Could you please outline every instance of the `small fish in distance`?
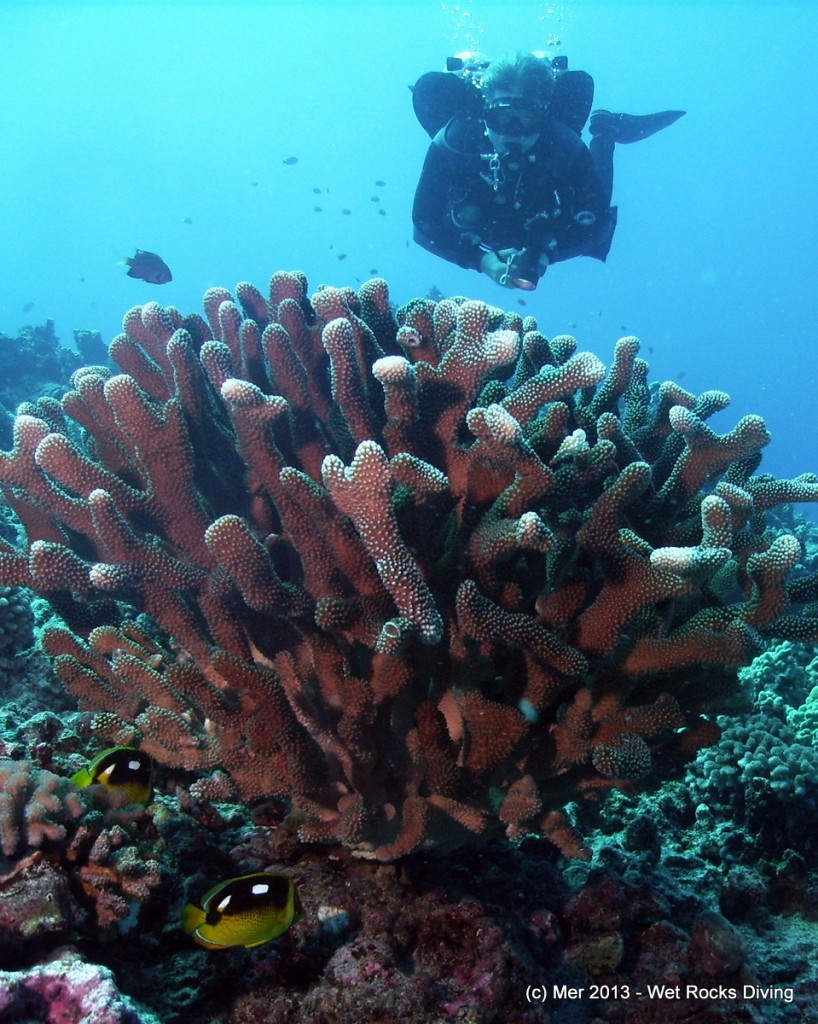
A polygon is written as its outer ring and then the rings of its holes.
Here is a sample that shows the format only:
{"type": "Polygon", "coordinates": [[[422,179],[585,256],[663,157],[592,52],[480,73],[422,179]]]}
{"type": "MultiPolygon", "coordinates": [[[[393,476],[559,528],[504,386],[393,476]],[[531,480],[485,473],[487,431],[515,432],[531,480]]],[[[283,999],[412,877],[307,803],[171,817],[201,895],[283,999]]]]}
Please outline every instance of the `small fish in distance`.
{"type": "Polygon", "coordinates": [[[130,269],[126,272],[130,277],[143,280],[148,283],[163,284],[172,281],[172,274],[168,266],[157,254],[136,248],[135,256],[124,260],[130,269]]]}

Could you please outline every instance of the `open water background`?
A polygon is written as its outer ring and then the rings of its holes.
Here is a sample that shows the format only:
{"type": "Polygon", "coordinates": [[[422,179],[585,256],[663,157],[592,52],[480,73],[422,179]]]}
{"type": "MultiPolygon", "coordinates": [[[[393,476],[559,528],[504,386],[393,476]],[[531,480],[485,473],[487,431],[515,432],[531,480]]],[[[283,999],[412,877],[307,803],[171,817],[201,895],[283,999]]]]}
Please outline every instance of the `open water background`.
{"type": "Polygon", "coordinates": [[[312,284],[357,284],[375,272],[387,278],[398,304],[435,286],[446,294],[465,294],[514,309],[522,293],[506,292],[480,276],[440,261],[411,243],[411,202],[428,141],[413,115],[408,85],[458,51],[476,48],[491,56],[518,49],[549,49],[594,75],[597,106],[634,113],[682,107],[688,116],[650,140],[617,149],[614,198],[620,209],[619,226],[607,264],[583,258],[552,268],[526,307],[546,334],[571,333],[608,363],[615,340],[625,333],[640,336],[655,379],[675,378],[692,391],[720,387],[734,402],[712,422],[725,431],[744,413],[760,412],[774,434],[762,468],[786,477],[818,468],[816,321],[818,102],[814,57],[818,33],[818,4],[777,2],[630,2],[474,0],[243,2],[51,2],[3,0],[0,25],[0,331],[13,335],[22,324],[54,319],[59,336],[69,345],[74,328],[97,328],[109,342],[128,307],[150,300],[198,311],[205,288],[249,280],[264,288],[273,269],[303,269],[312,284]],[[128,278],[120,261],[138,247],[158,252],[173,269],[174,281],[160,288],[128,278]]]}

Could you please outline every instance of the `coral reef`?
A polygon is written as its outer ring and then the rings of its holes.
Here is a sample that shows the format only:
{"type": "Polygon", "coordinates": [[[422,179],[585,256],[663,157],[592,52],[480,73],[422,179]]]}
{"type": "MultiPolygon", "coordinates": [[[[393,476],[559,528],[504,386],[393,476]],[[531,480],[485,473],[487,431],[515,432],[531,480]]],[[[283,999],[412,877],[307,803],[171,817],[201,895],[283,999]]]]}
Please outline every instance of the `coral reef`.
{"type": "Polygon", "coordinates": [[[139,1011],[118,991],[110,971],[103,967],[86,963],[73,951],[65,951],[47,963],[19,972],[0,971],[0,1022],[11,1024],[22,1021],[40,1021],[91,1024],[161,1024],[152,1014],[139,1011]]]}
{"type": "Polygon", "coordinates": [[[68,827],[77,821],[87,810],[84,797],[68,779],[37,768],[28,762],[3,759],[0,763],[0,851],[5,858],[12,858],[39,847],[46,842],[65,839],[68,827]]]}
{"type": "Polygon", "coordinates": [[[79,353],[84,365],[108,365],[108,348],[99,332],[95,330],[75,329],[73,333],[75,347],[79,353]]]}
{"type": "Polygon", "coordinates": [[[92,913],[92,930],[132,927],[139,912],[162,879],[156,853],[139,848],[140,832],[145,820],[144,808],[128,804],[123,796],[96,786],[81,791],[68,779],[26,761],[1,758],[0,771],[0,951],[20,955],[26,947],[48,938],[68,937],[92,913]]]}
{"type": "Polygon", "coordinates": [[[18,654],[30,647],[34,641],[34,618],[31,607],[30,595],[24,588],[0,586],[0,659],[18,654]]]}
{"type": "MultiPolygon", "coordinates": [[[[613,794],[596,812],[650,800],[641,814],[634,805],[607,841],[582,821],[596,864],[559,864],[551,844],[530,837],[515,845],[488,841],[444,856],[416,854],[391,866],[359,861],[335,847],[303,846],[285,825],[283,801],[247,806],[207,803],[224,795],[216,775],[174,790],[173,776],[160,771],[158,800],[146,811],[139,808],[130,833],[143,852],[160,858],[165,883],[144,898],[132,891],[129,916],[100,931],[96,909],[66,853],[76,845],[69,836],[39,849],[23,848],[9,880],[0,880],[0,960],[21,969],[59,943],[72,943],[84,958],[112,968],[118,987],[167,1024],[241,1024],[260,1019],[322,1024],[355,1024],[362,1019],[409,1020],[422,1024],[464,1020],[493,1024],[604,1020],[610,1022],[745,1022],[782,1024],[807,1018],[818,994],[818,941],[800,914],[818,913],[815,882],[791,852],[761,862],[750,834],[740,848],[726,823],[695,814],[695,798],[681,782],[666,784],[657,796],[613,794]],[[197,949],[180,928],[180,908],[222,878],[270,868],[294,877],[307,917],[273,944],[216,956],[197,949]],[[679,998],[623,997],[631,989],[646,992],[681,985],[679,998]],[[744,999],[744,986],[778,995],[744,999]],[[546,992],[546,1002],[526,1000],[529,989],[546,992]],[[775,919],[784,899],[788,917],[775,919]],[[688,999],[687,985],[704,994],[688,999]]],[[[22,728],[13,750],[53,748],[56,764],[88,739],[67,731],[60,736],[43,714],[22,728]]],[[[29,998],[32,1020],[48,1020],[46,1005],[29,998]]],[[[785,666],[777,647],[763,675],[785,666]]],[[[88,809],[79,822],[95,828],[95,811],[88,809]]],[[[806,645],[788,645],[806,657],[806,645]]],[[[18,1001],[10,1020],[20,1019],[18,1001]]]]}
{"type": "Polygon", "coordinates": [[[813,823],[818,803],[818,660],[812,647],[783,641],[762,654],[740,676],[753,701],[750,715],[718,718],[723,733],[717,744],[699,754],[686,771],[686,784],[693,800],[700,804],[699,815],[713,823],[718,819],[748,832],[743,844],[757,857],[781,858],[786,851],[798,854],[812,870],[818,867],[818,852],[815,848],[813,823]]]}
{"type": "Polygon", "coordinates": [[[722,436],[705,422],[729,402],[723,391],[694,396],[672,383],[650,387],[635,337],[618,341],[610,368],[567,336],[545,339],[534,321],[467,299],[415,300],[394,313],[380,278],[353,290],[322,287],[309,299],[303,274],[276,273],[266,298],[249,283],[205,294],[205,319],[151,303],[130,310],[110,351],[122,374],[95,367],[77,371],[63,400],[24,408],[16,418],[13,451],[0,456],[0,487],[26,530],[26,544],[0,546],[0,582],[30,588],[52,600],[68,627],[47,629],[43,643],[65,685],[96,718],[97,733],[113,742],[137,742],[165,766],[202,772],[222,769],[240,798],[287,797],[302,840],[340,841],[361,856],[385,860],[504,832],[513,840],[535,831],[579,858],[589,853],[562,810],[568,802],[616,788],[634,792],[675,770],[719,735],[709,713],[736,690],[736,672],[774,638],[816,642],[818,580],[800,567],[801,545],[793,535],[768,528],[764,513],[784,502],[817,500],[818,478],[809,474],[785,482],[755,473],[769,435],[760,417],[748,416],[722,436]],[[154,619],[161,635],[122,619],[122,602],[154,619]]]}
{"type": "MultiPolygon", "coordinates": [[[[165,938],[162,964],[147,970],[150,952],[136,941],[141,962],[128,966],[129,993],[168,1021],[232,1024],[263,1020],[324,1024],[357,1024],[360,1020],[411,1021],[415,1024],[467,1021],[483,1024],[553,1024],[566,1021],[653,1022],[778,1024],[804,1019],[816,995],[815,940],[804,934],[793,956],[778,955],[687,888],[675,885],[667,869],[649,865],[638,850],[626,855],[604,844],[597,849],[600,867],[577,866],[570,881],[555,863],[554,852],[544,840],[526,839],[516,848],[499,840],[437,856],[416,855],[389,866],[353,859],[338,850],[305,849],[280,830],[258,828],[251,839],[232,847],[230,873],[276,864],[291,874],[304,898],[306,917],[272,945],[253,951],[236,950],[224,956],[181,952],[165,938]],[[156,994],[173,979],[175,996],[159,1005],[156,994]],[[162,982],[150,997],[144,988],[160,969],[162,982]]],[[[203,870],[217,858],[206,838],[198,847],[203,870]]]]}
{"type": "MultiPolygon", "coordinates": [[[[13,413],[18,405],[44,395],[56,398],[67,390],[70,376],[84,361],[77,353],[61,345],[55,331],[54,321],[49,319],[42,325],[22,327],[15,338],[0,332],[0,365],[4,366],[0,385],[0,442],[4,445],[11,442],[13,413]]],[[[92,347],[93,337],[86,340],[85,336],[96,332],[79,332],[83,337],[87,353],[99,352],[99,346],[92,347]]]]}

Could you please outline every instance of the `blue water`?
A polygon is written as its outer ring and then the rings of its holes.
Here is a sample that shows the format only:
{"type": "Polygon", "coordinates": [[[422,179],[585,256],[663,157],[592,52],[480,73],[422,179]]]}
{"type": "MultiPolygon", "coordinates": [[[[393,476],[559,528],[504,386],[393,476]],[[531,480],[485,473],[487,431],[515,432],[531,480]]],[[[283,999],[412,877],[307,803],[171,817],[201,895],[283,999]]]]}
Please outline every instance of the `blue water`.
{"type": "Polygon", "coordinates": [[[774,435],[762,467],[785,477],[818,468],[816,429],[816,304],[818,109],[814,54],[818,33],[818,3],[514,2],[503,0],[335,2],[45,2],[2,0],[0,78],[0,332],[51,317],[67,343],[74,328],[97,328],[110,341],[126,309],[151,298],[193,312],[206,288],[249,280],[263,287],[275,268],[304,269],[312,283],[356,284],[376,271],[388,279],[397,303],[436,287],[516,309],[518,297],[475,273],[442,262],[410,242],[412,194],[429,140],[413,117],[408,84],[458,50],[477,47],[488,54],[546,47],[594,74],[598,106],[635,113],[684,107],[688,116],[655,138],[617,149],[614,200],[620,208],[619,226],[607,264],[583,258],[552,268],[526,307],[547,334],[569,332],[608,361],[615,339],[627,332],[640,336],[655,379],[676,378],[689,390],[725,389],[734,402],[714,423],[724,431],[746,412],[762,413],[774,435]],[[158,288],[127,277],[120,261],[138,247],[158,252],[173,269],[174,282],[158,288]]]}

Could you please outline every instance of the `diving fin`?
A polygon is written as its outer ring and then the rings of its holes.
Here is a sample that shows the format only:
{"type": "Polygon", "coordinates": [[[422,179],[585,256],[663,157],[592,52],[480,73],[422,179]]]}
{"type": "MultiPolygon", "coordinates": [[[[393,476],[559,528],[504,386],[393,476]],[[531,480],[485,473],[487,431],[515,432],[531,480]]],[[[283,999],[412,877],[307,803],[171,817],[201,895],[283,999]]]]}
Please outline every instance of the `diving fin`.
{"type": "Polygon", "coordinates": [[[631,143],[643,140],[672,124],[682,116],[686,111],[673,110],[644,115],[634,115],[614,113],[604,110],[596,110],[591,115],[589,126],[590,133],[595,136],[605,136],[618,143],[631,143]]]}

